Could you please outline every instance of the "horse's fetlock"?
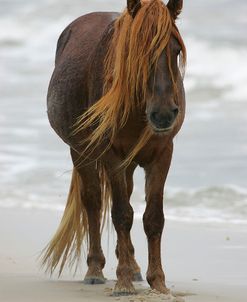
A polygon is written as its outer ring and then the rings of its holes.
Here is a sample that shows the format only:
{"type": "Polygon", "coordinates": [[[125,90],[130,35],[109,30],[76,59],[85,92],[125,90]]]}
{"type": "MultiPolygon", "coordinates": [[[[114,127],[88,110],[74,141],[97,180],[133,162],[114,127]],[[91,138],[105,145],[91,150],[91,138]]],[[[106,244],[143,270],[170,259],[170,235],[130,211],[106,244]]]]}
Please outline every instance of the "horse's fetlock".
{"type": "Polygon", "coordinates": [[[148,272],[147,274],[147,278],[146,276],[147,281],[150,285],[151,287],[154,283],[159,282],[163,282],[161,283],[165,282],[165,276],[163,271],[161,270],[163,269],[160,269],[152,272],[148,272]]]}
{"type": "Polygon", "coordinates": [[[133,275],[133,271],[131,266],[126,264],[127,265],[120,265],[117,267],[116,274],[119,280],[120,279],[129,279],[131,282],[133,275]]]}
{"type": "Polygon", "coordinates": [[[100,266],[98,267],[103,268],[105,265],[105,258],[103,254],[104,253],[100,253],[96,254],[88,255],[87,260],[88,267],[89,266],[93,266],[91,265],[100,266]]]}

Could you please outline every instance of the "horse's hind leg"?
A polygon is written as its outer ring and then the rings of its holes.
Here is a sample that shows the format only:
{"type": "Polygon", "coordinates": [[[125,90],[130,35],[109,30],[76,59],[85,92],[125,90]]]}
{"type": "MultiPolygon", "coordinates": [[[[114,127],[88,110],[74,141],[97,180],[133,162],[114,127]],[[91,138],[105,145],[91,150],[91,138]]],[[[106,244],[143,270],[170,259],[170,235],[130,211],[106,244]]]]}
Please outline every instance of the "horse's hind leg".
{"type": "MultiPolygon", "coordinates": [[[[134,247],[131,240],[131,236],[129,234],[129,239],[127,243],[127,246],[129,250],[130,256],[130,261],[133,273],[133,281],[143,281],[140,268],[135,259],[135,255],[134,257],[135,252],[134,247]]],[[[137,165],[133,163],[126,169],[126,179],[128,195],[129,201],[131,196],[133,189],[133,174],[135,170],[137,165]]],[[[118,243],[116,249],[116,255],[118,259],[119,257],[119,248],[118,243]]]]}
{"type": "MultiPolygon", "coordinates": [[[[81,193],[82,197],[83,204],[86,210],[88,219],[89,235],[89,251],[87,259],[88,269],[84,281],[85,284],[101,284],[105,283],[105,279],[102,270],[105,264],[105,258],[101,246],[100,224],[101,214],[101,206],[102,206],[100,185],[99,174],[94,164],[77,168],[83,184],[83,188],[81,193]]],[[[78,162],[78,157],[72,150],[71,152],[72,158],[75,166],[78,162]]]]}

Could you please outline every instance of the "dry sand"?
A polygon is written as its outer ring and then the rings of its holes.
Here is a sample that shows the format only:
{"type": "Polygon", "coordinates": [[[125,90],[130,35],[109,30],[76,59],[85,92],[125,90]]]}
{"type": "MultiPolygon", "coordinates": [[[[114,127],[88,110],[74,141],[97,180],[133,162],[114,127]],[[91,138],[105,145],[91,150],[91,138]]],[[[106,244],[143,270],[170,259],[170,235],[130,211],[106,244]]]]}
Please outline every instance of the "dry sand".
{"type": "MultiPolygon", "coordinates": [[[[116,238],[113,232],[103,238],[103,248],[105,252],[107,263],[104,272],[109,281],[104,285],[83,285],[81,281],[86,268],[83,260],[83,269],[74,276],[69,271],[65,271],[62,279],[58,280],[55,275],[51,278],[38,268],[37,256],[56,229],[62,213],[31,210],[11,209],[0,209],[0,233],[1,239],[0,262],[0,302],[19,301],[28,302],[49,301],[54,302],[95,301],[157,302],[161,301],[210,302],[218,301],[227,302],[247,302],[247,226],[183,224],[167,221],[162,246],[163,263],[165,268],[168,286],[172,291],[173,297],[162,296],[150,290],[146,282],[139,282],[135,284],[137,295],[128,297],[112,297],[111,293],[114,285],[116,262],[114,254],[114,249],[116,238]]],[[[134,244],[136,248],[136,255],[144,276],[147,265],[147,258],[146,241],[141,222],[136,220],[132,234],[134,244]]]]}

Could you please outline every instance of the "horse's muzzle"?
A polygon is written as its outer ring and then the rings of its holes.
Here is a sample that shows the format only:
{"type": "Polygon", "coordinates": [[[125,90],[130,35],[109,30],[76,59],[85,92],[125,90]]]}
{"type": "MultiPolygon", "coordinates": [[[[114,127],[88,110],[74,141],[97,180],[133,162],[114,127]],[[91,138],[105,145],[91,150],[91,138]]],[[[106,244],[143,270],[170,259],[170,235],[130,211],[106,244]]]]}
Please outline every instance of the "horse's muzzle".
{"type": "Polygon", "coordinates": [[[173,127],[175,121],[179,112],[178,107],[176,107],[171,110],[164,112],[152,111],[149,116],[149,119],[153,129],[156,132],[169,132],[173,127]]]}

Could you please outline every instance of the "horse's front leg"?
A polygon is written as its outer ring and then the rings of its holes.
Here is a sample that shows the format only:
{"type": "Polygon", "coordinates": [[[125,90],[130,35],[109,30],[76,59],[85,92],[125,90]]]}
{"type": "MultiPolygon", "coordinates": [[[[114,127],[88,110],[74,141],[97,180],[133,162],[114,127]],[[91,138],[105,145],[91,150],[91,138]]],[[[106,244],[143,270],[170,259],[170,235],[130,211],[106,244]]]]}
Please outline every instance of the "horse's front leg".
{"type": "Polygon", "coordinates": [[[135,290],[132,283],[133,277],[133,262],[132,264],[133,256],[133,251],[129,250],[130,238],[130,233],[131,227],[133,223],[133,210],[129,202],[129,197],[125,172],[121,171],[116,174],[112,173],[109,171],[108,175],[110,180],[112,195],[112,218],[115,229],[117,233],[117,243],[118,265],[116,273],[117,275],[117,282],[113,291],[113,295],[117,296],[134,294],[135,290]]]}
{"type": "MultiPolygon", "coordinates": [[[[135,256],[135,250],[131,240],[131,237],[129,237],[129,241],[127,243],[128,248],[131,256],[130,259],[130,261],[133,273],[133,281],[143,281],[140,268],[136,261],[135,256]]],[[[130,198],[133,190],[133,174],[138,164],[132,163],[126,168],[125,174],[126,176],[127,189],[129,202],[130,202],[130,198]]],[[[116,251],[116,255],[118,259],[119,257],[119,250],[118,252],[119,247],[117,243],[116,251]]]]}
{"type": "Polygon", "coordinates": [[[173,144],[171,143],[162,156],[157,158],[150,164],[144,167],[146,175],[146,184],[145,188],[146,192],[146,209],[143,217],[144,227],[148,242],[148,261],[147,280],[153,290],[155,289],[163,293],[169,293],[165,283],[165,275],[162,268],[161,255],[161,239],[164,225],[163,200],[163,194],[165,181],[168,173],[171,161],[173,149],[173,144]]]}

